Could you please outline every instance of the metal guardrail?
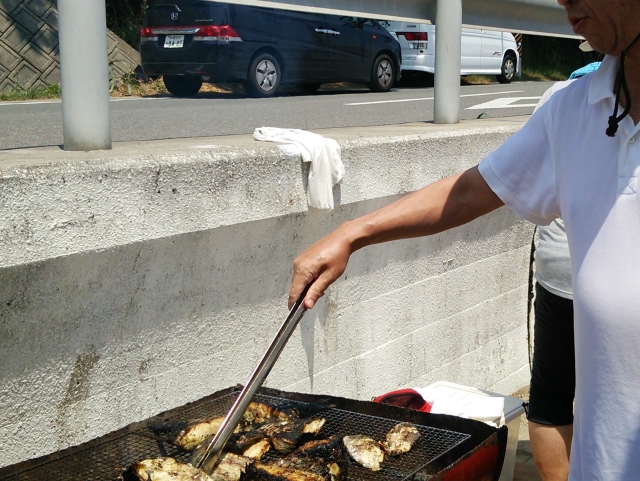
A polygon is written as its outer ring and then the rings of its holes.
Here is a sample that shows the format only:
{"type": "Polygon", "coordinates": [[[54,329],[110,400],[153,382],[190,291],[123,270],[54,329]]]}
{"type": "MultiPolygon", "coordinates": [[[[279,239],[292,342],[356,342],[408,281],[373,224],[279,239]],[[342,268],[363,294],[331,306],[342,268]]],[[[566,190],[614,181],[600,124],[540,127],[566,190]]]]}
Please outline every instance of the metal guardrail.
{"type": "MultiPolygon", "coordinates": [[[[324,13],[340,13],[373,18],[433,22],[447,30],[439,35],[436,44],[435,105],[434,118],[437,123],[455,123],[459,121],[459,90],[460,54],[451,56],[451,52],[460,52],[461,25],[544,35],[575,37],[567,23],[564,9],[554,0],[464,0],[402,0],[225,0],[230,3],[324,13]]],[[[104,0],[59,0],[60,43],[64,145],[65,150],[86,150],[107,149],[111,147],[107,65],[105,7],[104,0]]]]}
{"type": "MultiPolygon", "coordinates": [[[[465,0],[462,4],[462,25],[467,26],[543,35],[578,38],[572,31],[567,22],[564,8],[558,5],[557,0],[465,0]]],[[[438,0],[224,0],[229,3],[324,13],[341,13],[381,19],[414,21],[435,23],[438,0]]]]}

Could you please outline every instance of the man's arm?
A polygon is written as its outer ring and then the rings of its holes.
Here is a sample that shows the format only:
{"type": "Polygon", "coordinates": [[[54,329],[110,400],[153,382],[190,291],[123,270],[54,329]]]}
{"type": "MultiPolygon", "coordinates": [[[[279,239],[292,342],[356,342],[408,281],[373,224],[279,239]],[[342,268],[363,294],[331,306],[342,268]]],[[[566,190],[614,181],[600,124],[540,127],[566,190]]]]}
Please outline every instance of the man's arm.
{"type": "Polygon", "coordinates": [[[344,272],[350,255],[357,250],[368,245],[400,239],[410,238],[435,234],[466,223],[503,205],[503,203],[489,187],[479,172],[477,166],[462,173],[441,180],[412,193],[385,207],[352,221],[348,221],[301,253],[294,261],[294,273],[289,295],[289,307],[297,300],[306,286],[312,283],[304,301],[307,308],[312,308],[328,287],[344,272]]]}

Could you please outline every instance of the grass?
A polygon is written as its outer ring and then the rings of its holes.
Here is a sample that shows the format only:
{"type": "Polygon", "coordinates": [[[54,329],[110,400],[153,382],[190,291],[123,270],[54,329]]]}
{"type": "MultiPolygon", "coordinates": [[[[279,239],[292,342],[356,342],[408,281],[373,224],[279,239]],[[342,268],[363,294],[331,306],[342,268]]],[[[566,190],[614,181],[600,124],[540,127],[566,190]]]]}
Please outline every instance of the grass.
{"type": "MultiPolygon", "coordinates": [[[[515,80],[526,81],[560,81],[567,80],[573,70],[565,68],[564,69],[544,66],[540,67],[533,66],[523,68],[522,74],[521,78],[515,80]]],[[[462,76],[461,81],[462,85],[483,85],[493,83],[497,83],[496,76],[472,75],[462,76]]]]}
{"type": "Polygon", "coordinates": [[[60,98],[61,94],[61,90],[60,85],[56,84],[45,87],[37,88],[30,88],[24,89],[16,85],[12,91],[7,93],[0,93],[0,101],[19,101],[41,99],[53,99],[60,98]]]}

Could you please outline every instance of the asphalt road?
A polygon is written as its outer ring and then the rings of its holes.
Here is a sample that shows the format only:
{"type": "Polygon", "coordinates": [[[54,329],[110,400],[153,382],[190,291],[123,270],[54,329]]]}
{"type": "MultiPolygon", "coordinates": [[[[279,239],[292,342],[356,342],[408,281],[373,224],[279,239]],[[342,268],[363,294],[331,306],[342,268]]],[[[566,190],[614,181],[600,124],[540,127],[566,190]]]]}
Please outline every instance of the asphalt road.
{"type": "MultiPolygon", "coordinates": [[[[256,127],[267,126],[305,129],[309,130],[336,127],[383,125],[432,120],[434,88],[398,87],[387,93],[373,93],[364,87],[347,90],[327,90],[308,95],[293,92],[271,99],[256,99],[238,94],[202,93],[191,99],[182,99],[169,96],[146,98],[129,98],[111,99],[112,141],[137,141],[252,133],[256,127]]],[[[0,150],[62,144],[61,101],[0,102],[0,150]]],[[[494,84],[461,87],[461,119],[513,116],[531,114],[539,98],[551,84],[550,82],[514,82],[507,85],[494,84]]]]}

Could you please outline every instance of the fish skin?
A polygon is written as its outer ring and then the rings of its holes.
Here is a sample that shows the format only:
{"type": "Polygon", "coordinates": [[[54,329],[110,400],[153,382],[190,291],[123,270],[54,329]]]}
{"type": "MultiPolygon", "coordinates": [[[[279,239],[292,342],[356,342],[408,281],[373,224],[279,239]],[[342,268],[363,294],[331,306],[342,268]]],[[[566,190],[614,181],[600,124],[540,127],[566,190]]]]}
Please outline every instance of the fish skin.
{"type": "Polygon", "coordinates": [[[159,457],[161,458],[147,459],[133,463],[123,475],[124,481],[214,481],[205,472],[188,464],[180,462],[171,457],[159,457]]]}
{"type": "Polygon", "coordinates": [[[409,451],[420,436],[417,426],[411,423],[404,422],[396,425],[386,434],[386,441],[382,442],[381,444],[383,448],[388,454],[397,455],[405,453],[409,451]]]}
{"type": "Polygon", "coordinates": [[[371,438],[363,435],[356,435],[352,436],[344,436],[343,443],[349,454],[357,463],[373,471],[379,471],[381,468],[381,464],[384,460],[384,451],[378,442],[371,438]]]}

